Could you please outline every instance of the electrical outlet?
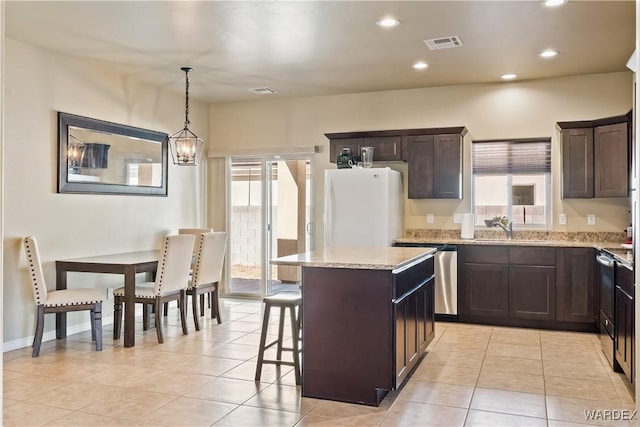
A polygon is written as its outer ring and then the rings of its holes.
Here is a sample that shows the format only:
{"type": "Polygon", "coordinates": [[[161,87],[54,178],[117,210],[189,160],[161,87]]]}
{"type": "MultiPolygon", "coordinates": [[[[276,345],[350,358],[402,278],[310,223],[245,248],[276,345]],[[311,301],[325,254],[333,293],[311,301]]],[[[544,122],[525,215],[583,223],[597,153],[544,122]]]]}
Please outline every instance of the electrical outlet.
{"type": "Polygon", "coordinates": [[[596,225],[596,215],[594,214],[588,214],[587,217],[587,225],[596,225]]]}
{"type": "Polygon", "coordinates": [[[108,288],[107,291],[107,298],[108,300],[112,300],[114,297],[114,288],[108,288]]]}
{"type": "Polygon", "coordinates": [[[561,214],[559,214],[559,225],[566,225],[567,223],[567,215],[563,213],[561,214]]]}
{"type": "Polygon", "coordinates": [[[463,214],[458,213],[453,215],[453,222],[456,224],[461,224],[463,220],[463,214]]]}
{"type": "Polygon", "coordinates": [[[430,213],[431,214],[427,214],[427,223],[432,224],[434,221],[434,215],[430,213]]]}

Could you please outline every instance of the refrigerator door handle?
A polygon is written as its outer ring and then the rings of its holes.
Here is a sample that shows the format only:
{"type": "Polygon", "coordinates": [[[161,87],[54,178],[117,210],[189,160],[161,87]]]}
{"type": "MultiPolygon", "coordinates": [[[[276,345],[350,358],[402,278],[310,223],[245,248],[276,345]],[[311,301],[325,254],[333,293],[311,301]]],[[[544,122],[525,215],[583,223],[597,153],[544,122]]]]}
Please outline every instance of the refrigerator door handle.
{"type": "Polygon", "coordinates": [[[332,206],[331,199],[330,182],[325,182],[325,193],[324,198],[325,202],[324,223],[324,246],[327,247],[331,246],[331,216],[332,206]]]}

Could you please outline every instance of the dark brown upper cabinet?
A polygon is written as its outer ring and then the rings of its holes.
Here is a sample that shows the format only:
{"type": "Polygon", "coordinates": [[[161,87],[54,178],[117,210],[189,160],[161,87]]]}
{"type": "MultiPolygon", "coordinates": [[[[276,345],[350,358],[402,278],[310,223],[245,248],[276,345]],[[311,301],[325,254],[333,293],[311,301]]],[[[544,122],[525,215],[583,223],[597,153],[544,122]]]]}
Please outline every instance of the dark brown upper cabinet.
{"type": "Polygon", "coordinates": [[[408,172],[407,181],[409,199],[462,199],[462,141],[467,132],[466,127],[452,127],[450,128],[436,128],[329,133],[324,135],[330,140],[330,160],[333,164],[343,148],[348,147],[354,156],[360,156],[360,146],[374,146],[374,162],[403,160],[408,162],[408,172]]]}
{"type": "Polygon", "coordinates": [[[421,135],[407,136],[408,188],[408,199],[462,199],[462,133],[459,134],[421,135]]]}
{"type": "Polygon", "coordinates": [[[628,195],[629,183],[629,149],[628,126],[627,122],[594,127],[594,197],[625,197],[628,195]]]}
{"type": "Polygon", "coordinates": [[[338,138],[330,140],[330,160],[332,163],[336,163],[337,156],[341,153],[343,148],[349,148],[352,155],[355,156],[360,156],[360,147],[363,146],[364,138],[338,138]]]}
{"type": "Polygon", "coordinates": [[[402,135],[387,135],[377,136],[368,134],[374,134],[382,132],[380,131],[373,132],[355,132],[335,134],[326,134],[330,141],[330,162],[335,163],[338,155],[340,154],[343,148],[349,148],[353,157],[361,157],[360,151],[361,147],[370,146],[374,147],[373,162],[390,161],[402,161],[402,135]]]}
{"type": "Polygon", "coordinates": [[[563,198],[592,198],[594,194],[593,143],[593,128],[582,128],[580,129],[567,129],[561,131],[562,147],[562,184],[563,198]]]}
{"type": "Polygon", "coordinates": [[[374,147],[373,156],[373,161],[402,161],[402,137],[398,135],[399,136],[390,136],[370,137],[364,138],[364,146],[370,146],[374,147]]]}
{"type": "Polygon", "coordinates": [[[591,198],[624,197],[628,196],[630,165],[629,128],[630,114],[591,121],[567,122],[558,122],[557,126],[561,131],[562,151],[562,186],[563,198],[591,198]]]}

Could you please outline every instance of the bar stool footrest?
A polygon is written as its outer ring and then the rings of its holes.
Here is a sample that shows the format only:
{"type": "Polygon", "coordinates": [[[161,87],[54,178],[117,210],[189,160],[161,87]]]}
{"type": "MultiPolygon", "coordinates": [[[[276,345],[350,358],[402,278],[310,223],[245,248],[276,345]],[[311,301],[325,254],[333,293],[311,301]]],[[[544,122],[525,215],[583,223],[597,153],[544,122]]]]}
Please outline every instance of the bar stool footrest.
{"type": "Polygon", "coordinates": [[[293,362],[288,361],[268,360],[264,360],[263,359],[262,364],[271,364],[278,365],[295,366],[295,363],[293,362]]]}

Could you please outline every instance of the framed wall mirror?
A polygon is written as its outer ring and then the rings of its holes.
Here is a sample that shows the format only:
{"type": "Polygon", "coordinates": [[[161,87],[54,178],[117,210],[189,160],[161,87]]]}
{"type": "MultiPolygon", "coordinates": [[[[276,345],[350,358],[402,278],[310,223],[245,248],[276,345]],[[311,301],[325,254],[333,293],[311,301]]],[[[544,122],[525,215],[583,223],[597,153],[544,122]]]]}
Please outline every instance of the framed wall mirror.
{"type": "Polygon", "coordinates": [[[113,123],[66,113],[58,112],[58,193],[94,193],[148,195],[167,196],[168,160],[168,134],[140,128],[113,123]]]}

